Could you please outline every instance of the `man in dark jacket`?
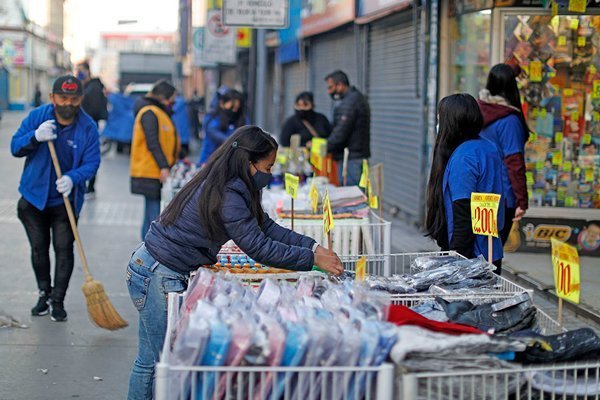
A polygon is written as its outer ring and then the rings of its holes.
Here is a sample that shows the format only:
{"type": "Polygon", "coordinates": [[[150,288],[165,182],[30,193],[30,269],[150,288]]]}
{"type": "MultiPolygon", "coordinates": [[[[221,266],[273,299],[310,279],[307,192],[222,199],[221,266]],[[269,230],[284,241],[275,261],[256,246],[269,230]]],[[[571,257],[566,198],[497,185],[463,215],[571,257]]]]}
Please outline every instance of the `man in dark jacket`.
{"type": "Polygon", "coordinates": [[[332,132],[328,139],[328,153],[332,153],[338,165],[339,181],[343,183],[343,155],[345,147],[349,149],[349,158],[347,168],[347,185],[351,186],[359,184],[361,173],[362,160],[370,158],[370,108],[365,96],[354,87],[350,85],[348,77],[343,71],[337,70],[326,76],[327,90],[332,99],[339,102],[334,111],[332,132]]]}
{"type": "Polygon", "coordinates": [[[22,196],[18,203],[18,216],[25,228],[31,247],[31,260],[39,290],[38,303],[30,310],[33,316],[47,315],[50,301],[52,306],[51,317],[53,321],[66,321],[67,315],[63,303],[74,266],[73,243],[74,239],[63,198],[70,199],[77,216],[83,205],[86,180],[94,176],[100,163],[100,151],[96,124],[88,115],[80,110],[83,94],[83,83],[73,76],[62,76],[55,81],[50,98],[51,102],[35,109],[27,116],[11,140],[11,151],[14,157],[25,157],[25,161],[18,191],[22,196]],[[63,175],[59,180],[53,168],[48,143],[53,141],[63,175]],[[52,240],[55,253],[54,283],[52,286],[49,248],[52,240]]]}
{"type": "MultiPolygon", "coordinates": [[[[91,77],[89,62],[83,62],[77,65],[77,76],[84,84],[84,98],[81,106],[86,113],[91,116],[98,126],[101,120],[106,120],[108,116],[107,105],[107,99],[104,92],[104,86],[100,79],[91,77]]],[[[88,182],[86,197],[91,198],[95,198],[95,181],[96,177],[94,176],[88,182]]]]}

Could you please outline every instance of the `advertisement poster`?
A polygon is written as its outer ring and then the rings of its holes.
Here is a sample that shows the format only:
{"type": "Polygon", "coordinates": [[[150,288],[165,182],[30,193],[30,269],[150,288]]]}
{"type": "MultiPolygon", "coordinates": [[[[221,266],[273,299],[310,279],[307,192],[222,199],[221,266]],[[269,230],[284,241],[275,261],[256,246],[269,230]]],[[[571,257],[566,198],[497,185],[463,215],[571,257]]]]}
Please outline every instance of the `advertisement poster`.
{"type": "Polygon", "coordinates": [[[536,218],[530,218],[524,217],[519,224],[514,224],[510,235],[505,247],[506,252],[512,252],[516,251],[542,253],[550,253],[551,249],[551,239],[553,238],[574,246],[578,251],[581,256],[587,256],[600,257],[600,220],[562,219],[536,218]]]}
{"type": "Polygon", "coordinates": [[[301,15],[302,17],[301,36],[306,37],[325,32],[337,27],[353,21],[355,17],[355,0],[303,0],[301,15]]]}

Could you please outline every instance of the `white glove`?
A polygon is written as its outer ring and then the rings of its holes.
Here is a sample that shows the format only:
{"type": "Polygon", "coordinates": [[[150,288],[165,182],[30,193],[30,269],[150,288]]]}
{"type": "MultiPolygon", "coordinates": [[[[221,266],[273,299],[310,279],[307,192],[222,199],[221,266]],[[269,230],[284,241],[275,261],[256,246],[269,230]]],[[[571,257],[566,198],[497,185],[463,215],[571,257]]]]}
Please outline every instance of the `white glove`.
{"type": "Polygon", "coordinates": [[[54,120],[49,120],[44,122],[39,126],[35,132],[35,137],[38,142],[44,142],[53,140],[57,138],[57,136],[55,132],[56,128],[54,120]]]}
{"type": "Polygon", "coordinates": [[[56,185],[57,191],[65,196],[69,196],[72,190],[73,186],[73,182],[71,178],[67,175],[63,175],[61,178],[56,181],[56,185]]]}

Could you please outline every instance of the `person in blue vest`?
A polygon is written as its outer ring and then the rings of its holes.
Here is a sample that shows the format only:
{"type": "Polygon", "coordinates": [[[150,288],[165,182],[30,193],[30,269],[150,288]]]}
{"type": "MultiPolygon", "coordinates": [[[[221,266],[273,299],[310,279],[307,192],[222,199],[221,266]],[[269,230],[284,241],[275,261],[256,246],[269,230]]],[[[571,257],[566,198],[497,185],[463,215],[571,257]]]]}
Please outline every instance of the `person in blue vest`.
{"type": "Polygon", "coordinates": [[[235,90],[231,89],[219,96],[218,104],[217,108],[206,117],[203,127],[204,133],[204,138],[202,147],[198,162],[198,166],[204,165],[219,146],[226,141],[236,129],[248,123],[244,112],[245,108],[242,94],[235,90]]]}
{"type": "Polygon", "coordinates": [[[480,91],[480,98],[478,102],[484,118],[484,125],[481,136],[495,143],[499,149],[504,169],[504,195],[506,202],[506,224],[500,235],[503,244],[507,241],[512,225],[512,221],[518,221],[524,216],[528,207],[528,194],[526,181],[525,152],[525,145],[529,138],[529,128],[524,118],[516,77],[520,71],[520,67],[507,64],[497,64],[490,70],[487,81],[486,88],[480,91]]]}
{"type": "MultiPolygon", "coordinates": [[[[479,136],[483,123],[483,118],[476,100],[468,94],[455,94],[441,100],[438,107],[439,130],[434,148],[433,159],[427,191],[427,213],[425,226],[428,235],[445,251],[454,250],[466,257],[471,258],[482,255],[488,260],[488,237],[480,235],[475,235],[472,230],[470,201],[472,193],[486,193],[503,194],[502,160],[495,144],[479,136]]],[[[493,238],[493,261],[497,268],[495,273],[500,274],[503,255],[502,243],[499,238],[493,238]]],[[[498,230],[504,227],[504,215],[503,198],[501,198],[501,205],[498,210],[498,230]]]]}
{"type": "Polygon", "coordinates": [[[100,164],[100,152],[98,130],[95,121],[80,108],[83,98],[83,83],[73,76],[67,75],[58,78],[54,83],[49,103],[32,110],[11,139],[11,151],[13,156],[26,158],[18,192],[22,195],[18,203],[18,216],[24,227],[31,246],[31,259],[39,291],[39,297],[36,304],[30,311],[33,316],[47,315],[51,306],[51,320],[64,321],[68,318],[64,306],[64,300],[74,265],[73,243],[74,238],[62,196],[68,196],[77,217],[83,206],[87,180],[94,176],[100,164]],[[48,143],[53,140],[63,176],[58,180],[51,158],[48,143]],[[52,285],[49,249],[51,238],[55,253],[54,285],[52,285]]]}

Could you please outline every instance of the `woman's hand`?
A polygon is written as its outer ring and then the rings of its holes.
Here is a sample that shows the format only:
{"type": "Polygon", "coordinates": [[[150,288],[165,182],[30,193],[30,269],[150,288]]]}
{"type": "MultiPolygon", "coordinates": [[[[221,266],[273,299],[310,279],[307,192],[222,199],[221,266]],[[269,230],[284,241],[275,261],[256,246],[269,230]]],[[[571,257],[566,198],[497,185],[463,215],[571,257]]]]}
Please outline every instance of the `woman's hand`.
{"type": "Polygon", "coordinates": [[[329,251],[319,246],[315,253],[314,262],[317,267],[324,271],[337,276],[341,275],[344,271],[342,263],[337,254],[333,253],[330,255],[329,251]]]}
{"type": "Polygon", "coordinates": [[[513,221],[517,221],[521,220],[526,213],[526,210],[522,209],[519,207],[517,207],[515,214],[515,218],[514,216],[513,221]]]}
{"type": "Polygon", "coordinates": [[[164,168],[160,170],[160,177],[159,179],[161,183],[165,183],[169,177],[170,173],[170,169],[168,168],[164,168]]]}

